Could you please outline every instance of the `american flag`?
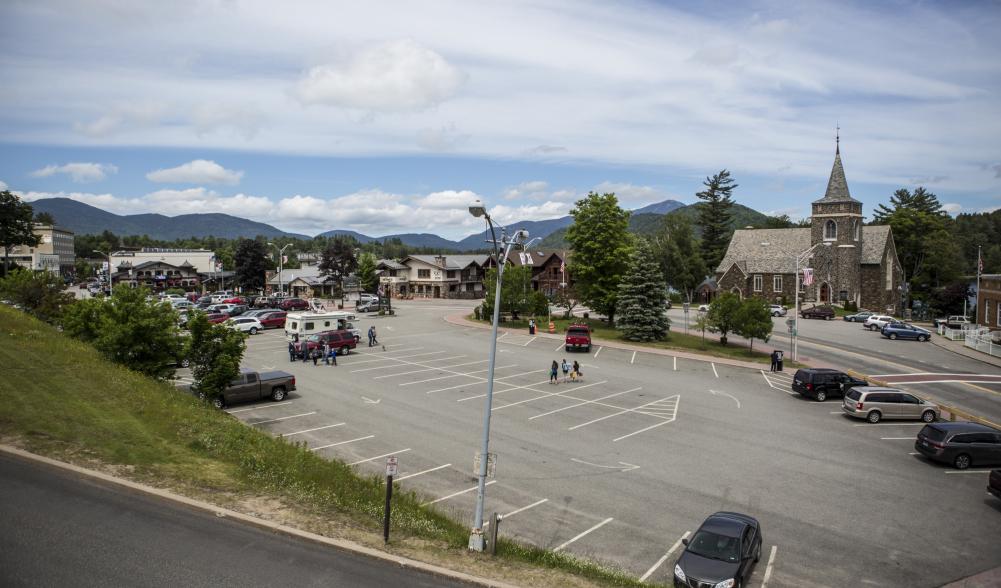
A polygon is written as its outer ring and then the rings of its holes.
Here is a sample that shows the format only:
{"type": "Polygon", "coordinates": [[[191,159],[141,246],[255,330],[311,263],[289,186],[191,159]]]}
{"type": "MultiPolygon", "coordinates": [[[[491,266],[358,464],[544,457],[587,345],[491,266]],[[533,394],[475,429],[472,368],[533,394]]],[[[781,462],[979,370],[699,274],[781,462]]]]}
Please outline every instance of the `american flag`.
{"type": "Polygon", "coordinates": [[[983,272],[983,261],[979,248],[978,249],[978,274],[982,274],[983,272]]]}
{"type": "Polygon", "coordinates": [[[813,281],[813,272],[812,268],[803,268],[803,285],[808,286],[812,285],[813,281]]]}

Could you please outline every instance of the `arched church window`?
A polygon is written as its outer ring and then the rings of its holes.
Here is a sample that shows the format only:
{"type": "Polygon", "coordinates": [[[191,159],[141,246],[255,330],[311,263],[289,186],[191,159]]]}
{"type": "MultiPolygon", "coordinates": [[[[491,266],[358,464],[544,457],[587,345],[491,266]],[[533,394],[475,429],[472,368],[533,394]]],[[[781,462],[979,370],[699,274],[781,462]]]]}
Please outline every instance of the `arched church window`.
{"type": "Polygon", "coordinates": [[[837,240],[837,227],[836,223],[832,220],[828,220],[825,224],[824,235],[824,240],[837,240]]]}
{"type": "Polygon", "coordinates": [[[859,241],[860,237],[860,224],[857,219],[853,221],[853,236],[855,241],[859,241]]]}

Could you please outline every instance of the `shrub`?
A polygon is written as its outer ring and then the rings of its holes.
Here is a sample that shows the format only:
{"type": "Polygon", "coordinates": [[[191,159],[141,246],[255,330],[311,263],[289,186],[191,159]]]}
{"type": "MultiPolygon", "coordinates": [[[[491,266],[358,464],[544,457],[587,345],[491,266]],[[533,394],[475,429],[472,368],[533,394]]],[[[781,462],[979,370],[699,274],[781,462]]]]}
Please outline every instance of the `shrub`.
{"type": "Polygon", "coordinates": [[[858,312],[858,306],[856,302],[852,301],[846,301],[844,304],[844,310],[850,312],[858,312]]]}

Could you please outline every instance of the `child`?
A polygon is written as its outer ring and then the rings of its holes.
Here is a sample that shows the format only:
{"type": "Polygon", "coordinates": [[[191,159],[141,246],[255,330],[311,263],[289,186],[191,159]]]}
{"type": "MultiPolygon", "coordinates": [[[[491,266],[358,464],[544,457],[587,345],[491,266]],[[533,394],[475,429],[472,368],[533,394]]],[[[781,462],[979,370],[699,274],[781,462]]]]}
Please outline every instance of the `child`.
{"type": "Polygon", "coordinates": [[[557,362],[553,359],[550,371],[550,384],[557,384],[559,383],[558,379],[558,375],[559,367],[557,362]]]}
{"type": "Polygon", "coordinates": [[[570,369],[570,367],[565,358],[563,358],[561,366],[563,374],[563,382],[567,382],[568,378],[568,374],[570,369]]]}
{"type": "Polygon", "coordinates": [[[332,362],[333,366],[337,366],[337,360],[336,356],[337,352],[335,346],[330,346],[328,356],[329,359],[328,364],[332,362]]]}
{"type": "Polygon", "coordinates": [[[582,375],[578,361],[575,360],[573,363],[572,372],[572,379],[576,381],[582,380],[582,375]]]}

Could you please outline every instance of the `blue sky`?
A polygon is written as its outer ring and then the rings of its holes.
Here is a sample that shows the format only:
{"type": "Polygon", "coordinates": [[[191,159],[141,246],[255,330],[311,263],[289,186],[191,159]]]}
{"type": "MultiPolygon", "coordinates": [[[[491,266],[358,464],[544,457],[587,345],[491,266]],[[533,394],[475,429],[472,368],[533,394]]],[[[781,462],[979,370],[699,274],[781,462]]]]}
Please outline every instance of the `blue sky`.
{"type": "Polygon", "coordinates": [[[739,183],[736,201],[765,212],[806,217],[810,201],[822,196],[833,157],[835,125],[840,125],[843,160],[852,194],[870,211],[900,187],[927,186],[953,213],[1001,207],[1001,13],[997,3],[750,2],[746,3],[592,2],[510,2],[494,5],[454,1],[353,3],[243,1],[146,3],[123,0],[35,1],[0,5],[0,70],[6,83],[0,98],[0,182],[29,200],[65,195],[117,213],[227,212],[309,235],[340,227],[365,233],[432,232],[455,239],[480,229],[464,205],[481,197],[501,222],[561,217],[589,190],[615,191],[628,209],[669,198],[692,203],[704,177],[727,167],[739,183]]]}

